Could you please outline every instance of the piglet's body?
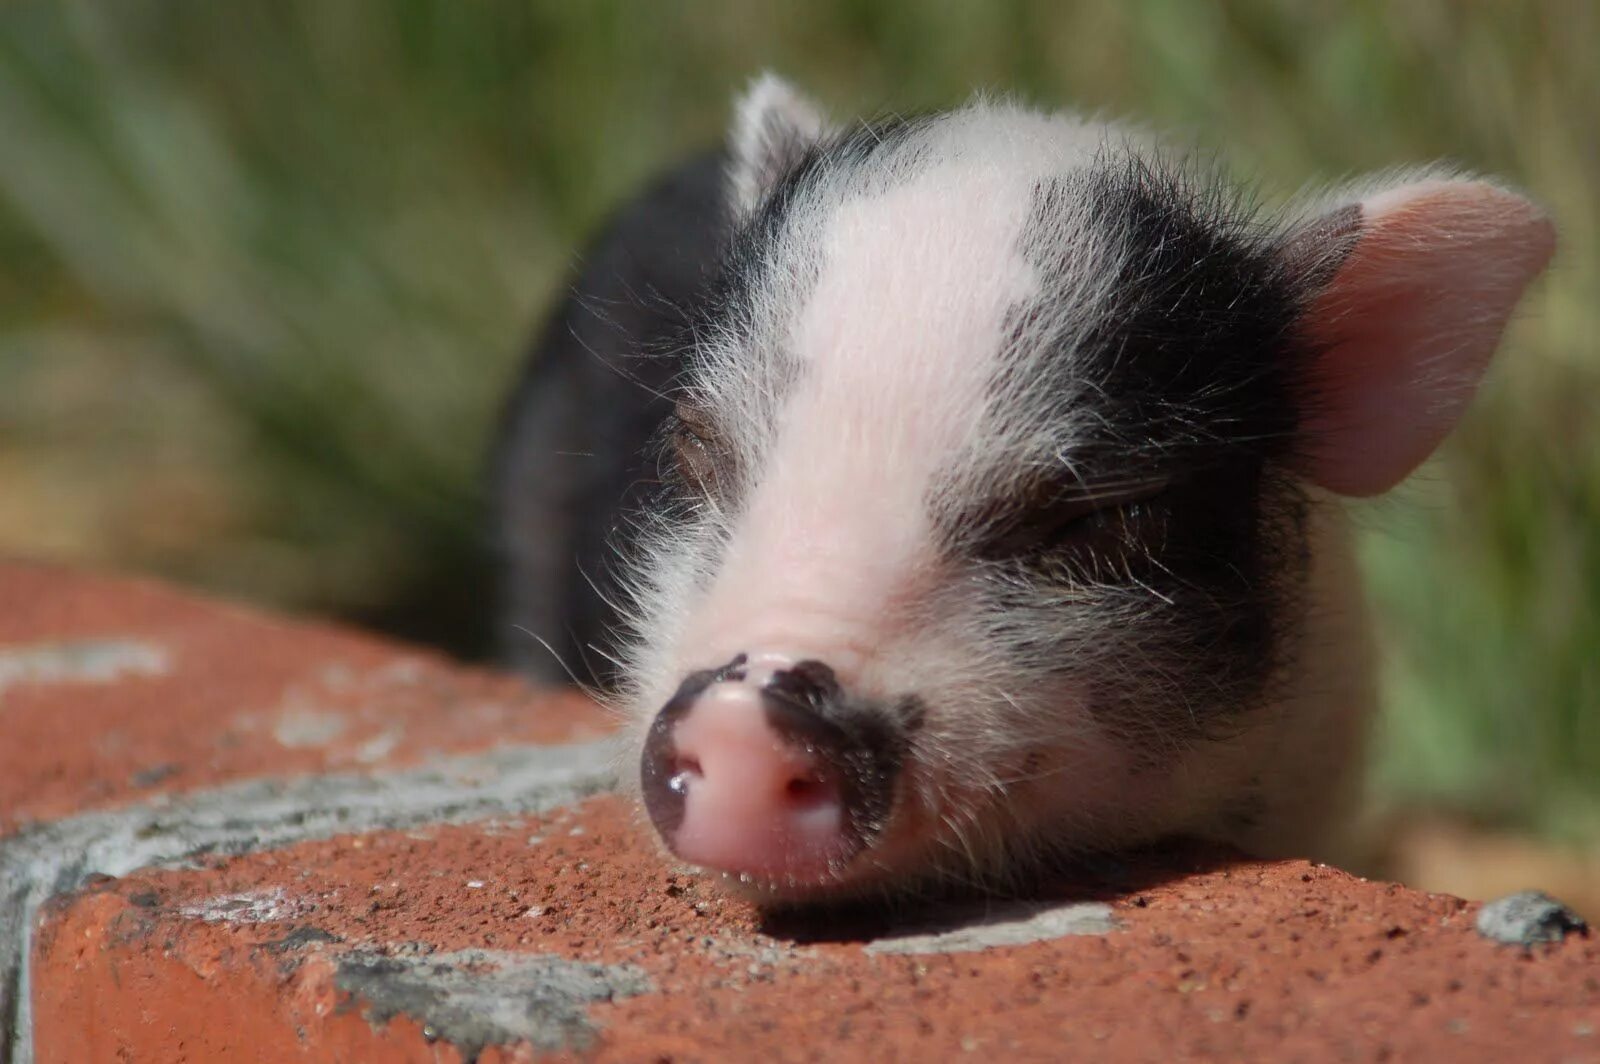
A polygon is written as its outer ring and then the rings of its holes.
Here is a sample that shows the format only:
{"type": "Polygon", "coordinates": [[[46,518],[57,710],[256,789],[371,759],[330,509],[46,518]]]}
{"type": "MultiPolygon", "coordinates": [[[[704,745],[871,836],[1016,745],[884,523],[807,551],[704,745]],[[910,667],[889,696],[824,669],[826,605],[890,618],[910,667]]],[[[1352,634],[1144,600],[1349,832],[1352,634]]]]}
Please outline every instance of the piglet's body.
{"type": "Polygon", "coordinates": [[[783,83],[766,78],[742,101],[726,157],[693,163],[646,194],[600,243],[510,407],[495,468],[509,645],[533,671],[543,671],[530,630],[574,662],[594,662],[636,724],[629,764],[652,822],[675,855],[783,899],[894,889],[935,878],[996,879],[1054,856],[1184,834],[1222,839],[1262,854],[1318,852],[1336,826],[1353,782],[1372,696],[1364,626],[1341,498],[1388,491],[1438,446],[1471,396],[1518,298],[1552,251],[1551,226],[1526,200],[1493,184],[1434,170],[1391,175],[1269,217],[1253,213],[1219,182],[1122,129],[980,100],[952,113],[837,132],[783,83]]]}

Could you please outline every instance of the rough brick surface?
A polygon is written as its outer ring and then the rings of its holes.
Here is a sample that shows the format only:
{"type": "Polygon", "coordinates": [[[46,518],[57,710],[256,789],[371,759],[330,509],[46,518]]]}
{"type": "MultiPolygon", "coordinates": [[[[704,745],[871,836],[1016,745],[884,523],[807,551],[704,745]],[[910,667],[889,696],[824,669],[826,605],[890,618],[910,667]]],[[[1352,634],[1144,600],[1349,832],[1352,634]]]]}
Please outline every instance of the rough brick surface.
{"type": "MultiPolygon", "coordinates": [[[[1055,891],[1060,901],[1108,905],[1116,930],[974,951],[946,952],[974,942],[927,934],[897,946],[869,916],[767,923],[707,883],[660,865],[626,806],[610,796],[534,817],[328,840],[93,885],[52,905],[36,951],[40,1045],[70,1046],[88,1016],[96,1020],[89,1055],[106,1060],[131,1047],[155,1059],[201,1058],[270,1044],[273,1059],[329,1059],[336,1050],[430,1060],[426,1031],[471,1053],[497,1028],[548,1048],[582,1049],[598,1058],[940,1059],[964,1049],[1026,1059],[1382,1059],[1501,1059],[1542,1044],[1552,1060],[1600,1056],[1600,944],[1581,940],[1535,954],[1496,948],[1473,932],[1473,905],[1366,881],[1303,863],[1205,863],[1182,877],[1148,861],[1055,891]],[[516,963],[551,964],[550,975],[590,972],[597,988],[588,1002],[530,993],[516,963]],[[476,1019],[444,985],[448,976],[476,973],[476,1019]],[[168,983],[186,988],[182,994],[153,994],[168,983]]],[[[76,1050],[40,1060],[83,1059],[76,1050]]]]}
{"type": "Polygon", "coordinates": [[[33,1054],[30,957],[33,912],[47,897],[90,876],[185,860],[194,853],[239,851],[378,825],[489,815],[588,794],[606,781],[609,755],[591,748],[611,720],[589,701],[568,694],[532,691],[514,678],[452,665],[432,654],[327,625],[295,623],[188,596],[147,581],[87,575],[39,565],[0,564],[0,1062],[29,1060],[33,1054]]]}
{"type": "Polygon", "coordinates": [[[0,566],[0,826],[0,836],[27,820],[49,818],[249,777],[336,769],[369,770],[413,763],[431,752],[481,749],[496,743],[563,741],[604,731],[606,721],[587,700],[533,695],[514,679],[445,664],[439,657],[331,626],[297,624],[183,595],[148,581],[85,576],[45,566],[0,566]]]}
{"type": "MultiPolygon", "coordinates": [[[[1298,862],[1252,863],[1192,850],[1139,856],[1051,886],[1029,901],[923,904],[898,910],[765,917],[709,882],[663,863],[629,804],[605,793],[611,758],[594,711],[347,632],[264,620],[148,586],[32,570],[0,572],[0,598],[21,585],[43,602],[33,628],[9,615],[0,631],[0,723],[16,712],[71,714],[84,699],[96,726],[138,735],[149,755],[185,767],[148,786],[97,789],[64,768],[107,765],[88,727],[33,732],[56,771],[31,777],[53,797],[31,805],[0,845],[1,1060],[530,1060],[549,1054],[590,1059],[946,1059],[988,1054],[1011,1059],[1600,1060],[1600,939],[1579,937],[1529,951],[1491,944],[1473,930],[1477,906],[1298,862]],[[213,741],[246,719],[277,720],[288,692],[314,687],[331,663],[355,676],[402,675],[314,705],[345,724],[297,732],[327,739],[296,746],[255,734],[255,760],[213,741]],[[38,648],[85,640],[163,647],[167,671],[141,670],[139,654],[42,654],[38,648]],[[378,758],[352,757],[394,715],[405,734],[378,758]],[[516,741],[485,750],[501,728],[516,741]]],[[[29,790],[0,791],[0,817],[29,790]]]]}

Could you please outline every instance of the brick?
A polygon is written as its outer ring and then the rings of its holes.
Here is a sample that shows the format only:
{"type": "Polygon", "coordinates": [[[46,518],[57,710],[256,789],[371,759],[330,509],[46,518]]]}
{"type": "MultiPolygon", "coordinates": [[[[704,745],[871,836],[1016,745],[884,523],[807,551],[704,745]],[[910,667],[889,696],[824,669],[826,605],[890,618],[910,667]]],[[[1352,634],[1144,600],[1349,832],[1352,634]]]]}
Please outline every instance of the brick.
{"type": "Polygon", "coordinates": [[[611,719],[588,700],[565,693],[532,691],[515,678],[455,665],[438,656],[331,625],[293,622],[183,594],[152,582],[12,562],[0,565],[0,886],[0,1062],[25,1058],[31,1038],[28,956],[33,912],[51,894],[89,876],[184,860],[196,851],[249,849],[361,828],[530,808],[550,792],[569,799],[609,782],[609,753],[592,745],[611,729],[611,719]]]}
{"type": "Polygon", "coordinates": [[[589,701],[573,696],[534,694],[513,678],[451,665],[439,657],[330,625],[295,623],[181,594],[151,582],[77,574],[48,566],[0,565],[0,724],[6,741],[0,748],[0,837],[24,823],[248,778],[333,770],[373,770],[415,763],[430,754],[483,749],[498,743],[559,742],[599,736],[609,722],[589,701]]]}
{"type": "Polygon", "coordinates": [[[1529,951],[1491,944],[1473,930],[1477,906],[1300,862],[1250,862],[1199,849],[1152,852],[1042,887],[1030,901],[927,901],[896,910],[764,915],[708,880],[667,864],[630,803],[616,796],[605,717],[587,703],[334,627],[277,621],[140,582],[0,566],[0,721],[27,736],[27,751],[1,751],[0,818],[0,1061],[427,1060],[896,1059],[988,1054],[1014,1059],[1543,1059],[1600,1060],[1600,940],[1577,936],[1529,951]]]}
{"type": "Polygon", "coordinates": [[[1405,1059],[1502,1060],[1538,1045],[1541,1059],[1594,1059],[1600,1052],[1600,988],[1600,943],[1579,938],[1532,954],[1498,948],[1473,932],[1474,906],[1298,862],[1258,863],[1187,857],[1188,875],[1153,857],[1121,869],[1117,879],[1058,884],[1054,912],[1089,917],[1054,921],[993,905],[977,942],[970,927],[983,908],[947,908],[937,917],[964,933],[882,940],[885,917],[864,911],[828,920],[765,920],[706,881],[662,865],[632,811],[617,798],[600,797],[543,814],[317,841],[97,883],[52,902],[36,944],[36,1018],[41,1062],[92,1059],[216,1059],[227,1050],[251,1059],[531,1059],[537,1051],[577,1053],[593,1059],[944,1059],[963,1049],[1015,1059],[1405,1059]]]}

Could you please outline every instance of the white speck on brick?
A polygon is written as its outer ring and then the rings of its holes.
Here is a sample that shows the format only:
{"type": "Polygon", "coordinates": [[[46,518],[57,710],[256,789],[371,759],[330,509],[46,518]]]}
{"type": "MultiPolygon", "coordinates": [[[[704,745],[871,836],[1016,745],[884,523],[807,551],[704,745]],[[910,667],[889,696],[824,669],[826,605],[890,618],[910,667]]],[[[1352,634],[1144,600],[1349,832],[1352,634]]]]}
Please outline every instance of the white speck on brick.
{"type": "Polygon", "coordinates": [[[179,906],[178,911],[181,915],[210,923],[251,924],[291,919],[305,913],[309,909],[305,903],[290,898],[281,887],[267,890],[220,895],[195,903],[179,906]]]}
{"type": "Polygon", "coordinates": [[[404,737],[404,728],[394,727],[386,730],[359,745],[354,752],[354,760],[362,764],[370,764],[383,760],[391,755],[404,737]]]}
{"type": "Polygon", "coordinates": [[[482,889],[485,885],[484,881],[480,880],[468,880],[466,886],[470,889],[482,889]]]}
{"type": "Polygon", "coordinates": [[[69,682],[82,683],[105,683],[127,676],[161,676],[171,671],[171,659],[167,648],[144,641],[116,639],[101,639],[0,647],[0,691],[12,686],[69,682]]]}
{"type": "Polygon", "coordinates": [[[281,713],[274,724],[273,736],[282,745],[289,748],[324,747],[344,733],[348,723],[344,715],[307,708],[290,708],[281,713]]]}

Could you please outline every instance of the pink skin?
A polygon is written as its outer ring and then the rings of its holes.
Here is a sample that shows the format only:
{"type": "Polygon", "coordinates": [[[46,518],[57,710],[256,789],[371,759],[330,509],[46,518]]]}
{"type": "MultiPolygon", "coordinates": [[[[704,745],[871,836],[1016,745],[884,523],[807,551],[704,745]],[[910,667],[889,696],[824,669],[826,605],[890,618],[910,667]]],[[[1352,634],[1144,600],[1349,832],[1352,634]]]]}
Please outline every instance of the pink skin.
{"type": "Polygon", "coordinates": [[[1392,489],[1436,449],[1463,413],[1527,284],[1544,269],[1555,248],[1554,227],[1538,208],[1521,197],[1484,182],[1432,180],[1383,191],[1362,203],[1364,236],[1310,312],[1306,329],[1325,349],[1318,382],[1330,402],[1309,420],[1307,435],[1316,442],[1306,474],[1323,487],[1349,496],[1370,496],[1392,489]]]}
{"type": "Polygon", "coordinates": [[[672,731],[677,760],[672,785],[684,795],[683,817],[669,844],[681,859],[709,869],[761,877],[812,880],[823,878],[847,847],[843,837],[844,817],[839,784],[827,776],[811,752],[784,739],[768,725],[758,687],[748,682],[727,681],[708,689],[672,731]]]}

